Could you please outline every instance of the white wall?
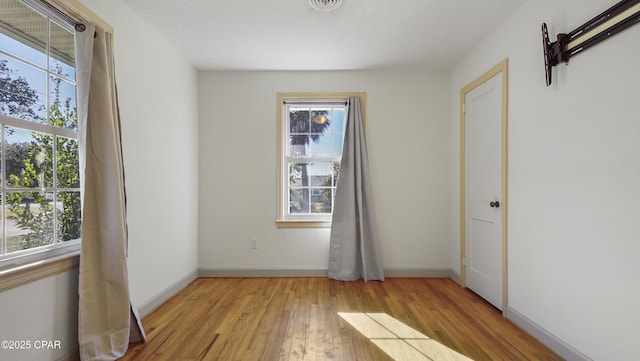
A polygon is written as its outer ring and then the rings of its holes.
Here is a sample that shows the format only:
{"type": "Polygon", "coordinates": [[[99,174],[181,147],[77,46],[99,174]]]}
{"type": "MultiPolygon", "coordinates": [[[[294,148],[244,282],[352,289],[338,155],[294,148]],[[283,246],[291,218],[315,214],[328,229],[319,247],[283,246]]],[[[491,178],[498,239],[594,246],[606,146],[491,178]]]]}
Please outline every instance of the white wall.
{"type": "Polygon", "coordinates": [[[547,21],[553,40],[557,32],[569,32],[614,4],[610,1],[546,0],[527,2],[489,37],[456,65],[452,73],[452,172],[454,182],[451,265],[459,271],[458,212],[459,117],[458,113],[459,89],[505,58],[509,58],[509,235],[508,300],[510,310],[526,318],[587,357],[596,360],[632,360],[640,356],[638,298],[640,294],[640,263],[636,261],[640,250],[640,238],[637,231],[640,197],[640,119],[638,115],[638,87],[640,76],[638,69],[640,26],[631,28],[573,58],[569,66],[561,65],[554,70],[554,85],[546,89],[544,79],[540,25],[547,21]]]}
{"type": "Polygon", "coordinates": [[[131,293],[134,304],[140,306],[197,269],[198,139],[197,90],[197,73],[181,54],[121,1],[84,0],[83,2],[114,28],[117,83],[121,117],[128,209],[129,243],[129,257],[128,261],[131,293]]]}
{"type": "Polygon", "coordinates": [[[388,269],[449,269],[450,239],[448,224],[450,211],[449,156],[449,79],[442,73],[350,71],[342,72],[199,72],[200,146],[200,226],[199,264],[202,269],[281,270],[327,270],[329,229],[296,230],[276,228],[276,93],[283,92],[367,91],[367,134],[371,172],[384,267],[388,269]],[[249,249],[252,236],[259,238],[259,249],[249,249]]]}
{"type": "MultiPolygon", "coordinates": [[[[129,255],[128,261],[131,293],[133,302],[138,308],[197,270],[197,215],[198,165],[197,80],[195,71],[182,56],[119,0],[112,1],[84,0],[84,4],[113,26],[115,33],[116,70],[119,95],[128,201],[129,255]]],[[[5,339],[30,340],[41,339],[62,341],[62,349],[51,352],[33,350],[8,354],[0,349],[0,359],[23,360],[52,360],[68,354],[77,348],[77,269],[0,293],[0,335],[5,339]]]]}
{"type": "Polygon", "coordinates": [[[78,273],[75,269],[69,272],[65,272],[18,287],[0,292],[0,341],[24,341],[23,346],[30,348],[16,350],[0,349],[0,359],[16,361],[27,360],[56,360],[70,353],[77,348],[78,273]],[[42,346],[42,341],[59,342],[60,347],[48,348],[42,346]]]}

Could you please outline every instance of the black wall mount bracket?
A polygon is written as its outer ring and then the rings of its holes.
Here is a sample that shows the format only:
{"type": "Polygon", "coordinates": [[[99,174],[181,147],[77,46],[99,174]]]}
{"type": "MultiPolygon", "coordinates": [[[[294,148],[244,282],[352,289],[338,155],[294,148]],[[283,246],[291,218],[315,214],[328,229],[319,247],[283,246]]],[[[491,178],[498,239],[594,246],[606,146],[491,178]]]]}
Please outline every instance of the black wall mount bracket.
{"type": "Polygon", "coordinates": [[[546,23],[542,23],[542,35],[546,82],[547,87],[551,85],[552,81],[552,67],[562,63],[568,63],[569,59],[587,49],[630,27],[640,21],[640,0],[623,0],[569,33],[558,33],[556,42],[550,42],[548,31],[546,23]]]}

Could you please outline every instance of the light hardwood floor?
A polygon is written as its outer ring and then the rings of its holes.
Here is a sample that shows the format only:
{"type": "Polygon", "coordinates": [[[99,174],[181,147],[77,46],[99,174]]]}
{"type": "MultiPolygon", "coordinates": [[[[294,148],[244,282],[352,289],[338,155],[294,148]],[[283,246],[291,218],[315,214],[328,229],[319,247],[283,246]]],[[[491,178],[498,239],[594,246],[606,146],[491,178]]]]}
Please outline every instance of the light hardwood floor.
{"type": "MultiPolygon", "coordinates": [[[[337,313],[359,317],[359,313],[377,314],[394,323],[402,323],[423,335],[474,360],[562,360],[558,356],[502,316],[499,311],[471,292],[462,288],[450,279],[391,278],[383,282],[344,282],[320,278],[200,278],[194,282],[142,320],[149,340],[146,344],[133,345],[122,360],[193,360],[250,361],[293,360],[385,361],[395,360],[378,346],[392,341],[370,339],[337,313]]],[[[426,355],[426,359],[450,359],[442,354],[438,357],[426,355]]],[[[394,356],[397,361],[406,357],[394,356]]]]}

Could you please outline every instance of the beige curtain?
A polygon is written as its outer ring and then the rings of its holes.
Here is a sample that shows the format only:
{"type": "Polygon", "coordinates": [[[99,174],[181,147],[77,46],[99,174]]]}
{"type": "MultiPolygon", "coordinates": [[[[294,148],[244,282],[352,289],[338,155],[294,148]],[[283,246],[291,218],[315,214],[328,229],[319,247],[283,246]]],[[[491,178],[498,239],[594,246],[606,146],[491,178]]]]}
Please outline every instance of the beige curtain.
{"type": "Polygon", "coordinates": [[[115,78],[112,34],[90,23],[84,32],[76,32],[78,119],[82,197],[82,238],[79,277],[79,305],[78,334],[81,360],[114,360],[124,355],[130,342],[144,341],[145,337],[139,317],[130,300],[126,260],[127,244],[126,201],[119,114],[115,78]]]}
{"type": "Polygon", "coordinates": [[[379,242],[374,210],[371,184],[369,174],[368,159],[364,128],[363,113],[360,98],[355,97],[347,99],[346,122],[346,128],[339,174],[336,186],[336,192],[333,211],[330,238],[330,249],[328,271],[328,278],[347,281],[362,279],[366,282],[370,280],[384,280],[383,267],[379,250],[379,242]]]}

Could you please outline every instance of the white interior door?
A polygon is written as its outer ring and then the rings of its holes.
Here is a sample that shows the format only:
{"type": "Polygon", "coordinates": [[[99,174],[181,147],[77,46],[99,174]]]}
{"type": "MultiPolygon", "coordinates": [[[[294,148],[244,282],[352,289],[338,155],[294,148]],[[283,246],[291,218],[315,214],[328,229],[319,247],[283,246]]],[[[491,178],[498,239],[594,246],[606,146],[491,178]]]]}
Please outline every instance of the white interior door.
{"type": "Polygon", "coordinates": [[[503,268],[502,187],[502,80],[503,74],[499,73],[467,93],[464,100],[465,169],[465,268],[466,286],[498,308],[503,309],[503,268]]]}

